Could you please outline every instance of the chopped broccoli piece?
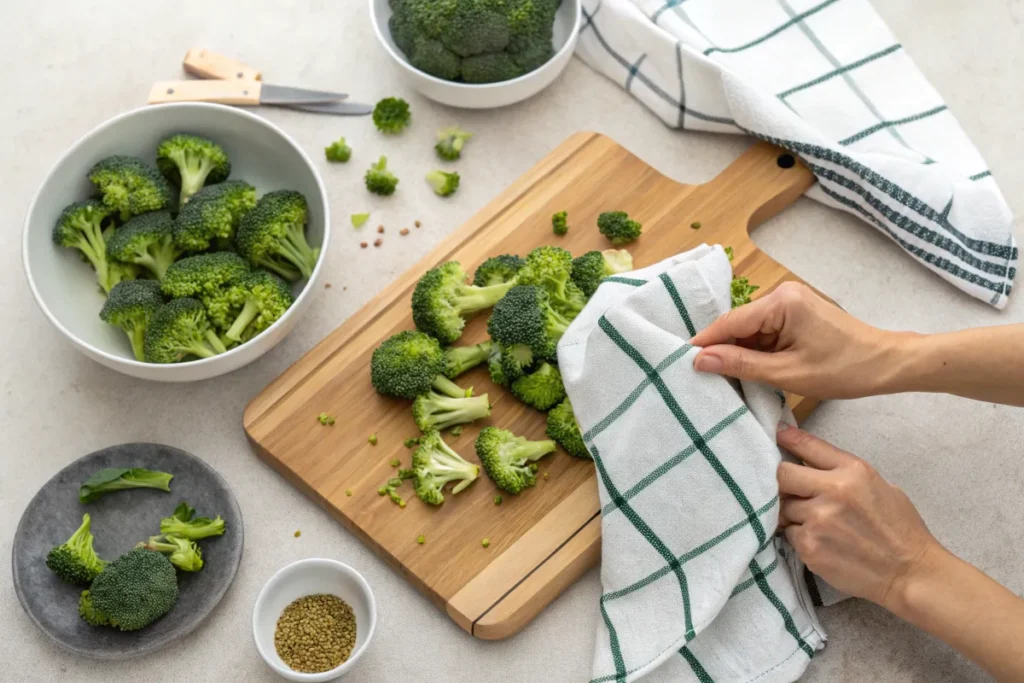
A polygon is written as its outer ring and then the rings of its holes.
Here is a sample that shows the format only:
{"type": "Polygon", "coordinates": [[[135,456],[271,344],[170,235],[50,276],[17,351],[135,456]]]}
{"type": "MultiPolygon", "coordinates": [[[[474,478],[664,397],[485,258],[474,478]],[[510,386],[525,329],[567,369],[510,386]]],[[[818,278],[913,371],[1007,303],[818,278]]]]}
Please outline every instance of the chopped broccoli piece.
{"type": "Polygon", "coordinates": [[[740,306],[751,302],[751,295],[760,288],[758,285],[752,285],[746,277],[733,277],[731,284],[731,308],[736,308],[740,306]]]}
{"type": "Polygon", "coordinates": [[[276,275],[261,269],[256,269],[244,275],[241,279],[219,289],[212,294],[200,297],[206,308],[211,321],[216,326],[225,331],[225,339],[235,342],[248,341],[271,326],[284,314],[294,301],[289,285],[276,275]]]}
{"type": "Polygon", "coordinates": [[[267,268],[287,280],[292,281],[310,277],[316,265],[320,252],[320,247],[310,247],[305,234],[308,212],[306,199],[301,193],[288,190],[277,190],[266,194],[260,198],[253,209],[243,216],[237,232],[236,241],[239,253],[255,265],[267,268]]]}
{"type": "Polygon", "coordinates": [[[470,422],[490,416],[491,410],[487,393],[480,396],[455,398],[431,391],[416,397],[413,404],[413,415],[416,423],[420,430],[425,433],[434,430],[443,430],[449,427],[470,422]]]}
{"type": "Polygon", "coordinates": [[[79,601],[79,615],[86,623],[92,626],[111,626],[109,619],[104,615],[97,612],[93,606],[89,590],[84,590],[81,595],[79,601]]]}
{"type": "Polygon", "coordinates": [[[527,255],[525,263],[518,273],[516,283],[524,285],[534,285],[545,288],[550,296],[552,307],[571,321],[585,306],[587,299],[583,292],[571,279],[573,260],[571,253],[559,247],[551,246],[543,246],[534,249],[527,255]]]}
{"type": "Polygon", "coordinates": [[[602,212],[598,218],[597,222],[600,233],[609,239],[613,244],[618,246],[635,241],[641,235],[642,227],[640,223],[629,218],[628,214],[624,211],[602,212]]]}
{"type": "Polygon", "coordinates": [[[387,156],[381,156],[378,161],[369,168],[366,173],[364,178],[367,189],[372,193],[384,196],[388,196],[394,193],[399,180],[391,171],[387,169],[387,156]]]}
{"type": "Polygon", "coordinates": [[[490,340],[471,346],[448,347],[444,352],[444,375],[450,379],[454,379],[465,372],[488,360],[490,356],[493,344],[490,340]]]}
{"type": "Polygon", "coordinates": [[[146,362],[157,363],[169,363],[178,362],[191,355],[201,358],[206,358],[225,352],[226,348],[212,328],[204,308],[198,300],[186,297],[173,300],[159,308],[154,314],[147,329],[144,340],[144,357],[146,362]]]}
{"type": "Polygon", "coordinates": [[[496,506],[500,506],[502,504],[503,500],[502,496],[501,495],[498,495],[494,496],[493,501],[496,506]]]}
{"type": "Polygon", "coordinates": [[[486,549],[487,548],[488,548],[490,544],[490,540],[487,538],[483,538],[481,542],[482,547],[486,549]]]}
{"type": "Polygon", "coordinates": [[[376,433],[372,433],[368,438],[367,440],[370,445],[375,446],[378,444],[378,438],[376,433]]]}
{"type": "Polygon", "coordinates": [[[78,249],[85,260],[89,262],[96,272],[99,285],[106,292],[110,292],[114,285],[122,279],[119,273],[115,273],[116,265],[109,262],[107,255],[107,235],[111,236],[115,232],[103,224],[110,224],[109,218],[114,211],[97,200],[87,200],[69,205],[63,210],[55,224],[52,240],[59,246],[78,249]]]}
{"type": "Polygon", "coordinates": [[[548,413],[546,434],[557,443],[567,452],[574,457],[586,459],[593,459],[585,445],[569,399],[567,396],[562,402],[548,413]]]}
{"type": "Polygon", "coordinates": [[[413,454],[412,465],[414,476],[416,494],[423,502],[433,505],[439,505],[444,502],[443,487],[450,482],[458,482],[451,490],[451,494],[456,494],[468,487],[479,475],[479,466],[468,462],[446,444],[438,431],[429,431],[420,440],[420,444],[413,454]]]}
{"type": "Polygon", "coordinates": [[[460,183],[460,177],[458,172],[446,172],[439,170],[432,170],[426,174],[426,179],[435,193],[440,196],[449,196],[455,192],[458,188],[460,183]]]}
{"type": "Polygon", "coordinates": [[[730,261],[734,260],[734,251],[732,246],[726,246],[725,245],[724,250],[729,260],[730,261]]]}
{"type": "Polygon", "coordinates": [[[239,283],[250,274],[249,264],[240,256],[232,252],[215,252],[187,257],[173,263],[167,270],[162,282],[162,293],[174,298],[189,297],[202,298],[219,294],[222,288],[239,283]]]}
{"type": "Polygon", "coordinates": [[[351,221],[354,228],[360,228],[366,223],[369,218],[371,214],[369,213],[358,213],[356,214],[351,214],[351,221]]]}
{"type": "Polygon", "coordinates": [[[211,185],[227,180],[231,167],[227,154],[221,146],[205,138],[188,134],[176,134],[162,140],[157,147],[157,167],[170,182],[180,187],[180,203],[183,207],[187,201],[207,183],[211,185]]]}
{"type": "Polygon", "coordinates": [[[406,507],[406,502],[398,492],[398,489],[402,484],[404,480],[401,478],[392,478],[384,485],[378,488],[378,494],[381,496],[388,496],[392,502],[402,508],[406,507]]]}
{"type": "Polygon", "coordinates": [[[418,544],[423,545],[425,542],[425,535],[421,534],[417,536],[416,541],[418,544]]]}
{"type": "Polygon", "coordinates": [[[695,230],[699,229],[703,226],[702,225],[700,221],[695,221],[691,223],[690,227],[695,230]]]}
{"type": "Polygon", "coordinates": [[[347,145],[345,136],[325,147],[325,154],[327,161],[334,162],[344,163],[349,161],[351,156],[351,147],[347,145]]]}
{"type": "Polygon", "coordinates": [[[503,347],[502,357],[504,361],[507,349],[516,345],[524,345],[531,353],[533,358],[551,361],[555,360],[557,344],[571,321],[554,309],[547,291],[542,287],[521,285],[513,288],[498,302],[488,322],[489,337],[503,347]]]}
{"type": "Polygon", "coordinates": [[[567,220],[567,211],[563,210],[552,215],[552,229],[554,234],[561,236],[567,234],[569,227],[567,220]]]}
{"type": "Polygon", "coordinates": [[[565,398],[565,392],[560,373],[557,368],[546,362],[540,365],[534,372],[522,376],[511,384],[511,391],[519,400],[536,409],[545,411],[554,406],[565,398]]]}
{"type": "Polygon", "coordinates": [[[400,398],[413,399],[434,389],[445,395],[455,398],[467,396],[467,392],[443,375],[445,365],[444,354],[437,340],[422,332],[403,331],[387,339],[375,350],[371,359],[371,381],[379,393],[400,398]]]}
{"type": "Polygon", "coordinates": [[[51,549],[46,558],[46,566],[59,578],[74,585],[89,585],[108,564],[96,554],[93,546],[94,538],[91,532],[91,518],[87,512],[83,516],[81,526],[62,544],[51,549]]]}
{"type": "Polygon", "coordinates": [[[172,192],[168,183],[158,171],[136,157],[124,156],[111,156],[98,161],[88,173],[88,178],[96,187],[102,197],[103,204],[118,212],[121,219],[126,220],[135,215],[167,208],[172,202],[172,192]]]}
{"type": "Polygon", "coordinates": [[[178,596],[177,578],[173,564],[162,554],[137,547],[110,563],[94,580],[88,592],[88,601],[94,619],[101,620],[124,631],[135,631],[149,625],[167,613],[176,603],[178,596]]]}
{"type": "Polygon", "coordinates": [[[451,428],[450,435],[454,437],[458,437],[462,435],[464,429],[462,425],[451,428]]]}
{"type": "Polygon", "coordinates": [[[99,314],[101,320],[117,327],[125,332],[130,340],[135,358],[140,361],[144,360],[143,344],[146,330],[154,314],[164,303],[160,283],[152,280],[127,280],[119,283],[113,287],[99,314]]]}
{"type": "Polygon", "coordinates": [[[345,494],[347,497],[351,497],[353,494],[352,490],[351,489],[347,489],[345,490],[345,494]]]}
{"type": "Polygon", "coordinates": [[[499,386],[508,386],[524,375],[534,362],[533,351],[527,346],[523,344],[514,344],[505,346],[498,344],[494,344],[488,360],[488,368],[492,381],[499,386]]]}
{"type": "Polygon", "coordinates": [[[409,437],[403,441],[403,445],[408,449],[414,448],[419,442],[419,437],[409,437]]]}
{"type": "Polygon", "coordinates": [[[399,459],[398,458],[394,458],[389,463],[392,468],[396,468],[400,467],[401,463],[399,459]]]}
{"type": "Polygon", "coordinates": [[[322,411],[317,418],[320,424],[326,426],[333,426],[335,423],[335,418],[327,413],[322,411]]]}
{"type": "Polygon", "coordinates": [[[633,270],[632,256],[627,250],[606,250],[602,252],[596,251],[590,251],[574,259],[572,263],[572,279],[588,298],[594,295],[603,278],[616,274],[633,270]]]}
{"type": "Polygon", "coordinates": [[[161,519],[160,526],[161,534],[178,537],[194,541],[209,537],[223,535],[225,531],[225,522],[219,515],[213,519],[206,517],[195,517],[195,510],[183,501],[176,508],[171,517],[161,519]]]}
{"type": "Polygon", "coordinates": [[[525,263],[524,259],[516,255],[506,254],[488,258],[475,270],[473,284],[481,287],[501,284],[514,281],[519,271],[525,263]]]}
{"type": "Polygon", "coordinates": [[[472,133],[467,132],[456,126],[439,131],[437,136],[438,142],[434,147],[439,157],[445,160],[452,161],[459,159],[466,142],[472,137],[472,133]]]}
{"type": "Polygon", "coordinates": [[[164,472],[155,471],[142,468],[105,468],[96,472],[83,482],[78,493],[79,501],[84,504],[91,503],[109,493],[116,491],[135,488],[153,488],[166,492],[170,492],[170,483],[174,475],[164,472]]]}
{"type": "Polygon", "coordinates": [[[243,180],[232,180],[205,187],[192,196],[187,204],[183,206],[174,223],[174,241],[180,249],[193,253],[206,251],[211,248],[225,249],[231,246],[243,217],[257,205],[256,189],[243,180]]]}
{"type": "Polygon", "coordinates": [[[418,329],[435,337],[443,343],[449,344],[454,342],[461,336],[466,317],[493,306],[508,292],[513,283],[508,283],[483,287],[466,284],[466,274],[457,261],[450,261],[427,271],[418,282],[412,296],[413,319],[418,329]]]}
{"type": "Polygon", "coordinates": [[[550,440],[538,441],[530,441],[507,430],[486,426],[480,433],[475,443],[476,453],[485,471],[499,489],[515,495],[525,488],[533,486],[536,481],[535,471],[530,467],[535,461],[556,450],[556,443],[550,440]]]}
{"type": "Polygon", "coordinates": [[[183,571],[190,572],[199,571],[203,565],[202,554],[198,545],[192,540],[175,536],[152,536],[146,542],[137,544],[137,548],[160,553],[166,556],[174,566],[183,571]]]}
{"type": "Polygon", "coordinates": [[[372,115],[373,121],[378,130],[386,134],[397,134],[404,130],[411,122],[411,115],[409,105],[403,98],[388,97],[379,101],[375,106],[372,115]]]}
{"type": "Polygon", "coordinates": [[[110,260],[138,265],[150,271],[158,280],[162,280],[167,269],[183,252],[175,245],[173,228],[174,223],[169,213],[165,211],[157,211],[138,215],[130,219],[122,226],[114,231],[107,243],[107,255],[110,260]]]}

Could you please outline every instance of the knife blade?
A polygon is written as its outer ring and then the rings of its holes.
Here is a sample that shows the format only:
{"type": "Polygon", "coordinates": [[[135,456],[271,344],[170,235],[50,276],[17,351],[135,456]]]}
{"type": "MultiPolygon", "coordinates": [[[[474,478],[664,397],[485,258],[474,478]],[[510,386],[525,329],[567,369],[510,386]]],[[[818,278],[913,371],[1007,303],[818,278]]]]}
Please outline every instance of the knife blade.
{"type": "Polygon", "coordinates": [[[189,80],[185,81],[163,81],[155,83],[150,92],[148,100],[150,104],[191,101],[220,103],[247,106],[256,106],[262,104],[285,105],[323,103],[335,102],[347,98],[347,93],[340,93],[266,84],[259,81],[241,80],[232,81],[218,80],[189,80]]]}
{"type": "Polygon", "coordinates": [[[336,115],[361,116],[370,114],[373,110],[374,106],[355,102],[329,102],[325,103],[292,104],[280,105],[286,108],[308,112],[330,115],[336,115]]]}

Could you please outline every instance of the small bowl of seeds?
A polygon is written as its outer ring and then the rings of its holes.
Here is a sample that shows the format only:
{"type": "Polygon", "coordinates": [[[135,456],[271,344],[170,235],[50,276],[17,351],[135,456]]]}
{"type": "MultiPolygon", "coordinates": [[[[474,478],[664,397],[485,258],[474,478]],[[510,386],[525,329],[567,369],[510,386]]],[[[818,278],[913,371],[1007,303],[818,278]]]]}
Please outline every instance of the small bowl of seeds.
{"type": "Polygon", "coordinates": [[[372,639],[376,623],[376,609],[373,594],[365,579],[351,567],[332,559],[312,558],[295,562],[279,570],[265,585],[257,597],[253,611],[253,630],[256,647],[268,666],[285,679],[312,683],[333,680],[342,676],[355,664],[372,639]]]}

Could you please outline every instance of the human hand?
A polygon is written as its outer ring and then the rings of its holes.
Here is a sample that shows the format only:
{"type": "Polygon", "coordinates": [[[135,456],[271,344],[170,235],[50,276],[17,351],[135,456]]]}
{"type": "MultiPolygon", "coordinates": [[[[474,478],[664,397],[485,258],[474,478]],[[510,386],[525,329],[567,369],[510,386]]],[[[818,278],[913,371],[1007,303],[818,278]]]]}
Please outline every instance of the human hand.
{"type": "Polygon", "coordinates": [[[911,577],[926,555],[945,551],[929,531],[913,504],[903,491],[887,482],[865,461],[797,428],[781,425],[777,435],[778,444],[805,462],[806,467],[786,461],[780,464],[777,474],[781,499],[780,525],[799,556],[810,569],[840,591],[888,607],[903,594],[901,583],[911,577]]]}
{"type": "Polygon", "coordinates": [[[699,371],[764,382],[788,391],[817,398],[855,398],[882,392],[900,366],[900,348],[906,335],[879,330],[858,320],[818,296],[806,285],[787,281],[761,299],[732,310],[693,337],[691,344],[705,348],[695,358],[694,367],[699,371]]]}

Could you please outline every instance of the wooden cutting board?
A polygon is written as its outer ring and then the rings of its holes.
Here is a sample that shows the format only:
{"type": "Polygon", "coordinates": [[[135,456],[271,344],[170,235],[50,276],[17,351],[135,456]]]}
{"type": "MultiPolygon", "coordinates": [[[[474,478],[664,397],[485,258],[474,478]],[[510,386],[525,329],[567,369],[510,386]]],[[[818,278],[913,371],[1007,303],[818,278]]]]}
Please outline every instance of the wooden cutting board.
{"type": "MultiPolygon", "coordinates": [[[[379,397],[370,385],[369,360],[379,342],[397,331],[413,328],[408,300],[417,280],[427,268],[454,258],[470,273],[489,255],[526,252],[541,244],[556,244],[578,254],[611,246],[596,229],[596,217],[603,211],[624,210],[643,224],[643,236],[629,248],[638,268],[706,242],[733,246],[735,270],[761,286],[755,297],[796,276],[755,247],[747,232],[799,198],[814,182],[813,174],[785,152],[758,142],[714,179],[704,185],[686,186],[665,177],[610,139],[595,133],[579,133],[568,139],[255,397],[244,412],[244,428],[259,455],[383,557],[464,629],[482,639],[500,639],[515,633],[587,569],[598,562],[600,554],[599,502],[593,465],[560,451],[544,459],[536,487],[516,496],[505,494],[501,507],[492,502],[498,491],[483,473],[473,485],[436,508],[420,503],[408,483],[401,489],[409,504],[402,510],[376,491],[394,472],[388,461],[398,457],[407,468],[411,457],[402,440],[417,434],[408,402],[379,397]],[[570,232],[562,238],[552,234],[551,214],[568,209],[570,232]],[[337,417],[334,427],[320,426],[316,416],[325,411],[337,417]],[[376,447],[366,441],[372,432],[379,436],[376,447]]],[[[544,438],[545,418],[490,382],[485,367],[460,376],[458,383],[490,395],[493,416],[486,421],[532,439],[544,438]]],[[[473,442],[482,424],[476,423],[447,441],[468,460],[476,461],[473,442]]],[[[476,343],[486,338],[486,314],[471,320],[460,343],[476,343]]],[[[789,402],[801,419],[817,401],[790,395],[789,402]]]]}

